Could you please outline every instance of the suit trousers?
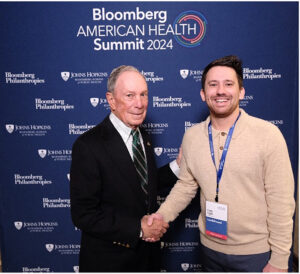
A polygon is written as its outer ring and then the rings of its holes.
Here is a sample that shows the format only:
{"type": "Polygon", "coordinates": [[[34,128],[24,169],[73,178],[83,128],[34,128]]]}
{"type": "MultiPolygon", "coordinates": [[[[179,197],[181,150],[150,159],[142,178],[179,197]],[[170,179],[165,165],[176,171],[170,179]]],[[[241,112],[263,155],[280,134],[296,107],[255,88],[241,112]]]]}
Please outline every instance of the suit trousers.
{"type": "Polygon", "coordinates": [[[158,243],[147,243],[141,240],[136,248],[128,248],[121,246],[111,245],[110,247],[106,246],[102,248],[93,249],[89,248],[81,247],[79,259],[79,271],[82,272],[160,272],[160,249],[158,243]]]}

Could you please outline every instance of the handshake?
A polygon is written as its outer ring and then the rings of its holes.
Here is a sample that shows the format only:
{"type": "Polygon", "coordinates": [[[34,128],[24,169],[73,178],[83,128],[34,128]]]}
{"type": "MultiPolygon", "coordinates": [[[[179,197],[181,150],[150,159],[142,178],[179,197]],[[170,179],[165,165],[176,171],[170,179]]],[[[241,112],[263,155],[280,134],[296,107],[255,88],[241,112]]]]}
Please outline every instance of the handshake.
{"type": "Polygon", "coordinates": [[[154,213],[150,215],[145,215],[141,220],[141,224],[142,234],[143,232],[142,238],[144,241],[151,242],[155,242],[160,240],[160,239],[166,232],[169,227],[168,223],[164,222],[162,215],[158,213],[154,213]]]}

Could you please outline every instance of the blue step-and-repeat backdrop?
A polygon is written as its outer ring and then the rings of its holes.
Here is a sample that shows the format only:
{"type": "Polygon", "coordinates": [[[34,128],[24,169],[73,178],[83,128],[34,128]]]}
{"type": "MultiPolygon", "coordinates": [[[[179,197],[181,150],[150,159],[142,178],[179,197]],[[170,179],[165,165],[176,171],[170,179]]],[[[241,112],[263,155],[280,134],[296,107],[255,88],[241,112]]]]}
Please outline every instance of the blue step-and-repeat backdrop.
{"type": "MultiPolygon", "coordinates": [[[[80,243],[80,232],[72,223],[70,215],[69,176],[72,144],[78,136],[101,121],[110,112],[105,96],[107,79],[112,69],[123,64],[133,65],[140,69],[147,79],[150,93],[147,119],[142,125],[152,137],[158,166],[165,164],[176,158],[185,130],[193,125],[204,120],[208,114],[208,109],[200,98],[201,78],[204,67],[212,60],[230,54],[238,55],[244,62],[244,82],[247,96],[239,103],[249,114],[268,120],[279,127],[287,141],[295,178],[297,178],[298,158],[298,2],[188,2],[175,2],[0,2],[0,96],[1,100],[0,131],[1,182],[0,187],[0,210],[1,216],[0,237],[3,271],[22,272],[77,272],[80,243]]],[[[171,226],[161,243],[162,271],[180,272],[201,270],[197,221],[199,209],[199,195],[171,226]]],[[[159,204],[165,199],[168,189],[158,195],[159,204]]]]}

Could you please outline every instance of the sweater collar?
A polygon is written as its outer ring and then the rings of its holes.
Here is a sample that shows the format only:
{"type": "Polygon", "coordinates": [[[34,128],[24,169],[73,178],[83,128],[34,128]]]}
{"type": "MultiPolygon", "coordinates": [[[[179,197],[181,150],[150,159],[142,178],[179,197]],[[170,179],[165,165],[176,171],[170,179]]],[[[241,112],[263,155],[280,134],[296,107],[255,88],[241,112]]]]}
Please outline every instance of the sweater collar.
{"type": "MultiPolygon", "coordinates": [[[[244,110],[240,108],[241,115],[236,124],[232,137],[234,139],[238,137],[241,132],[245,129],[247,124],[246,122],[248,115],[244,110]]],[[[205,133],[208,137],[208,126],[210,122],[210,117],[209,115],[205,121],[205,133]]]]}

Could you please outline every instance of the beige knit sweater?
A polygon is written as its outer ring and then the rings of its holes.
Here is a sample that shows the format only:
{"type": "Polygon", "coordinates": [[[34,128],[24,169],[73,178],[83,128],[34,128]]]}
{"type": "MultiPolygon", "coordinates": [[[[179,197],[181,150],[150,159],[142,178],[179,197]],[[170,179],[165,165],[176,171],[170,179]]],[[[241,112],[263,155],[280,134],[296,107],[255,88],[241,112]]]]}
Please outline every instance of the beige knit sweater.
{"type": "MultiPolygon", "coordinates": [[[[279,129],[270,123],[249,115],[241,109],[241,115],[236,125],[229,147],[219,188],[219,202],[228,205],[228,240],[223,240],[205,235],[205,200],[214,201],[216,193],[216,170],[210,154],[208,134],[208,126],[210,118],[203,122],[192,127],[185,133],[182,144],[183,154],[181,162],[179,179],[164,202],[158,210],[168,222],[173,221],[178,215],[190,202],[200,186],[200,195],[201,211],[198,221],[202,244],[211,249],[227,254],[242,255],[262,253],[271,250],[270,264],[278,268],[287,269],[292,240],[293,216],[295,204],[294,197],[294,180],[286,143],[279,129]]],[[[218,168],[227,134],[213,129],[213,138],[216,164],[218,168]]]]}

